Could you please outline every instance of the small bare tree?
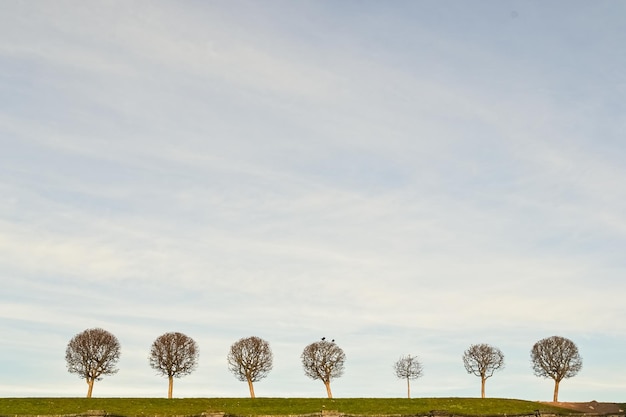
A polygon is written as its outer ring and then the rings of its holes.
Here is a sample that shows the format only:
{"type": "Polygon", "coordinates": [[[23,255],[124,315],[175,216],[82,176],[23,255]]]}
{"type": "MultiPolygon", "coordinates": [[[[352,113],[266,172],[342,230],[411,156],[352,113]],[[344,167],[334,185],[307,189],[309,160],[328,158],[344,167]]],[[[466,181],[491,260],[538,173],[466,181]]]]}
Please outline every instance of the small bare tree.
{"type": "Polygon", "coordinates": [[[534,374],[539,377],[552,378],[555,383],[553,397],[553,402],[558,402],[559,384],[563,379],[575,376],[582,368],[582,359],[575,343],[569,339],[558,336],[552,336],[541,340],[535,343],[531,351],[531,360],[534,374]]]}
{"type": "Polygon", "coordinates": [[[496,370],[501,370],[504,366],[504,355],[498,348],[485,344],[479,344],[475,345],[472,345],[464,352],[463,361],[465,368],[468,373],[481,377],[481,398],[485,398],[485,388],[486,380],[492,376],[496,370]]]}
{"type": "Polygon", "coordinates": [[[150,366],[160,374],[167,377],[169,382],[168,393],[168,398],[171,399],[173,391],[173,378],[179,378],[193,372],[197,368],[199,354],[196,342],[191,338],[179,332],[170,332],[159,336],[153,343],[151,348],[149,360],[150,366]]]}
{"type": "Polygon", "coordinates": [[[414,357],[410,355],[406,355],[401,357],[394,365],[395,374],[398,378],[402,379],[406,379],[407,383],[407,398],[411,399],[410,390],[410,381],[418,378],[422,376],[423,372],[423,367],[418,358],[414,357]]]}
{"type": "Polygon", "coordinates": [[[92,397],[93,385],[95,381],[101,380],[103,375],[109,375],[114,374],[118,371],[116,365],[120,356],[120,345],[118,340],[114,335],[107,331],[100,328],[93,328],[84,331],[75,335],[70,341],[67,346],[65,355],[68,371],[76,374],[81,378],[85,379],[88,385],[87,399],[92,397]]]}
{"type": "Polygon", "coordinates": [[[273,355],[268,342],[256,336],[243,338],[231,345],[227,358],[229,369],[240,381],[247,381],[251,398],[255,398],[253,382],[256,382],[266,377],[271,370],[273,365],[273,355]]]}
{"type": "Polygon", "coordinates": [[[305,375],[315,380],[318,379],[324,383],[327,392],[328,398],[332,398],[330,383],[332,379],[337,378],[343,375],[345,361],[346,357],[342,349],[336,345],[334,341],[328,342],[323,337],[322,341],[312,343],[305,347],[301,357],[305,375]]]}

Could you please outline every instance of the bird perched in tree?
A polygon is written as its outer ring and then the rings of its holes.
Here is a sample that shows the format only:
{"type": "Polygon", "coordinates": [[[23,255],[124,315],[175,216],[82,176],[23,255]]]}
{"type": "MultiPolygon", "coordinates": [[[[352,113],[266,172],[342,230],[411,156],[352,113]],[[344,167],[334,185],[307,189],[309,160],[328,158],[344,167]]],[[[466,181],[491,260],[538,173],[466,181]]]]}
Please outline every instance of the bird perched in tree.
{"type": "Polygon", "coordinates": [[[323,337],[321,339],[322,341],[326,341],[324,340],[327,338],[323,337]]]}

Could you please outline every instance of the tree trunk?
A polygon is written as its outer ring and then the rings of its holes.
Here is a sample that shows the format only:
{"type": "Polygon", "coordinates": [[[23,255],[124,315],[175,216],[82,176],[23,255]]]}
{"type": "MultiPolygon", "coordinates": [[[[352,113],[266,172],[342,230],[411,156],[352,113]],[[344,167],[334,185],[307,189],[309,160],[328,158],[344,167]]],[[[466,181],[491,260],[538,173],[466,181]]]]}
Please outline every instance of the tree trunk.
{"type": "Polygon", "coordinates": [[[331,399],[333,398],[332,395],[330,384],[330,381],[324,381],[325,386],[327,391],[328,398],[331,399]]]}
{"type": "Polygon", "coordinates": [[[407,398],[409,399],[411,398],[410,393],[410,380],[411,379],[407,378],[407,398]]]}
{"type": "Polygon", "coordinates": [[[560,381],[559,380],[555,380],[555,384],[553,398],[553,402],[558,402],[558,398],[559,386],[560,381]]]}
{"type": "Polygon", "coordinates": [[[251,398],[255,398],[255,394],[252,380],[251,379],[247,379],[251,398]]]}
{"type": "Polygon", "coordinates": [[[172,398],[173,390],[173,376],[169,376],[168,393],[168,399],[170,399],[172,398]]]}
{"type": "Polygon", "coordinates": [[[93,387],[94,383],[94,379],[87,379],[86,381],[88,385],[88,387],[87,398],[91,398],[92,396],[93,387]]]}
{"type": "Polygon", "coordinates": [[[485,377],[481,377],[481,398],[485,398],[485,389],[486,379],[485,377]]]}

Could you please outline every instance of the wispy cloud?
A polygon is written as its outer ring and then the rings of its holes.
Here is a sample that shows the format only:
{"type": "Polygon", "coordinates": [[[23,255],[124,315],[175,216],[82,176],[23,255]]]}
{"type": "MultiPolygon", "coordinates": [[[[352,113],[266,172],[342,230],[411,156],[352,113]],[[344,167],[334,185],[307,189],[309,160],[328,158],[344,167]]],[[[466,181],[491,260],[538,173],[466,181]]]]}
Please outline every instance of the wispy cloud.
{"type": "Polygon", "coordinates": [[[500,396],[536,399],[549,396],[528,369],[528,349],[539,338],[558,333],[580,341],[593,371],[568,386],[570,399],[615,399],[623,384],[602,385],[616,366],[605,361],[590,332],[618,344],[626,334],[621,304],[625,223],[623,123],[620,117],[624,59],[599,46],[617,42],[616,10],[590,13],[585,3],[555,6],[519,5],[513,19],[509,4],[441,5],[402,2],[391,5],[344,3],[198,3],[6,3],[0,14],[0,144],[0,272],[10,284],[1,297],[0,317],[12,363],[27,360],[22,351],[41,358],[14,386],[0,380],[0,393],[7,395],[80,395],[81,381],[65,372],[62,355],[69,337],[87,327],[104,326],[123,339],[123,371],[96,389],[104,395],[138,395],[161,396],[163,381],[151,374],[145,359],[150,342],[164,331],[187,331],[201,342],[201,369],[180,384],[180,396],[240,395],[240,384],[229,376],[223,360],[229,344],[252,333],[269,338],[275,350],[276,368],[264,384],[268,396],[317,396],[319,385],[300,374],[299,354],[304,345],[322,336],[336,337],[349,356],[349,370],[334,391],[343,396],[397,396],[390,364],[402,353],[421,355],[427,371],[421,388],[424,395],[476,395],[476,381],[464,374],[459,357],[470,343],[490,342],[501,346],[510,364],[491,388],[500,396]],[[581,32],[588,41],[572,46],[569,36],[581,32]]]}

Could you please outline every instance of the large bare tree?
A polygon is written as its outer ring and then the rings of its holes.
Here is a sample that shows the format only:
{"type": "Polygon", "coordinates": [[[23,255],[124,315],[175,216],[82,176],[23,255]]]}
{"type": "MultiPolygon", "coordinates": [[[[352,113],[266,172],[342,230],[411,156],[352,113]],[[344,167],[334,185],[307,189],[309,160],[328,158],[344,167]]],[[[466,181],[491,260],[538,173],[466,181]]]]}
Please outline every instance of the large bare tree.
{"type": "Polygon", "coordinates": [[[265,378],[271,370],[273,366],[273,355],[268,342],[256,336],[243,338],[231,345],[227,358],[229,370],[241,381],[247,381],[251,398],[255,398],[255,395],[253,383],[265,378]]]}
{"type": "Polygon", "coordinates": [[[323,338],[321,341],[312,343],[305,347],[301,357],[305,375],[313,379],[319,379],[324,383],[327,392],[328,398],[332,398],[330,383],[332,379],[337,378],[343,375],[346,356],[341,348],[335,344],[334,340],[330,342],[323,338]]]}
{"type": "Polygon", "coordinates": [[[407,398],[411,399],[410,388],[410,381],[418,378],[422,376],[423,372],[423,367],[418,358],[414,357],[410,355],[403,356],[394,364],[394,368],[395,374],[398,378],[402,379],[406,379],[407,383],[407,398]]]}
{"type": "Polygon", "coordinates": [[[500,349],[486,344],[475,344],[477,345],[472,345],[464,352],[463,361],[465,368],[468,373],[473,374],[481,378],[481,398],[485,398],[485,388],[486,380],[492,376],[496,370],[501,370],[504,366],[504,356],[500,349]]]}
{"type": "Polygon", "coordinates": [[[569,339],[558,336],[552,336],[541,340],[535,343],[531,351],[531,360],[534,374],[539,377],[551,378],[555,381],[553,397],[554,402],[558,402],[559,384],[563,379],[575,376],[582,368],[582,359],[575,343],[569,339]]]}
{"type": "Polygon", "coordinates": [[[182,377],[191,373],[197,368],[199,352],[196,342],[191,338],[179,332],[169,332],[158,337],[153,343],[151,348],[149,360],[150,366],[160,374],[167,377],[169,382],[168,389],[168,398],[172,399],[173,387],[173,379],[182,377]]]}
{"type": "Polygon", "coordinates": [[[114,374],[118,371],[116,365],[120,357],[120,344],[117,338],[109,332],[100,328],[92,328],[77,334],[71,339],[67,346],[65,355],[68,371],[76,374],[81,378],[85,379],[88,385],[87,398],[91,398],[93,389],[94,382],[102,379],[102,375],[109,375],[114,374]]]}

